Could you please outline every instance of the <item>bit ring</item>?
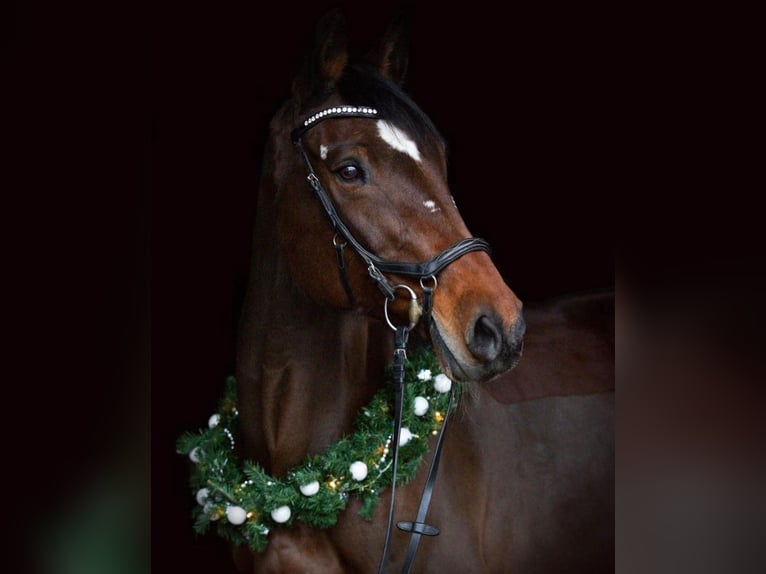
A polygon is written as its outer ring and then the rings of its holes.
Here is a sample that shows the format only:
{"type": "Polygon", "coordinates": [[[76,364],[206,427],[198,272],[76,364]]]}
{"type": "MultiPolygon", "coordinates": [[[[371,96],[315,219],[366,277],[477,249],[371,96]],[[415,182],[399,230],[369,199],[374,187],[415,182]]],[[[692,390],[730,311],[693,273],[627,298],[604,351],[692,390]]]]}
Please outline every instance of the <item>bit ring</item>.
{"type": "MultiPolygon", "coordinates": [[[[404,289],[408,291],[410,295],[410,323],[406,330],[410,331],[416,324],[420,317],[420,314],[416,312],[414,316],[413,310],[420,311],[415,291],[406,284],[399,284],[392,287],[395,290],[400,289],[404,289]]],[[[389,298],[384,298],[384,313],[387,324],[391,327],[392,330],[396,331],[397,327],[393,325],[389,317],[388,310],[388,304],[389,298]]]]}

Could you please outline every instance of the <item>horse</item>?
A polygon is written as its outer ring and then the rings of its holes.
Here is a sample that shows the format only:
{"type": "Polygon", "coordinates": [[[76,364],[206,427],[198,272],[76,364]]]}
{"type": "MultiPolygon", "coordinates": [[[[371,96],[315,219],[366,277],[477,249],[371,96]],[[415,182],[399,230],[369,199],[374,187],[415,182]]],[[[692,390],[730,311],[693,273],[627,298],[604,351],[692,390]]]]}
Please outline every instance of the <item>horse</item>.
{"type": "MultiPolygon", "coordinates": [[[[356,416],[378,391],[382,374],[396,356],[406,356],[406,341],[431,347],[445,376],[464,389],[444,436],[426,519],[440,534],[422,538],[410,567],[417,573],[613,572],[613,395],[609,390],[609,337],[597,328],[584,353],[576,341],[591,331],[577,298],[528,313],[492,262],[488,244],[472,236],[447,186],[445,143],[431,120],[403,90],[408,57],[404,27],[390,25],[373,55],[355,59],[348,53],[343,17],[335,11],[319,22],[313,49],[292,83],[291,97],[272,117],[259,186],[250,276],[242,307],[236,350],[237,409],[241,424],[236,448],[272,476],[283,476],[307,457],[320,454],[351,431],[356,416]],[[539,363],[549,361],[545,350],[572,358],[560,372],[548,363],[548,377],[563,377],[594,361],[608,366],[594,371],[601,381],[580,394],[564,388],[555,397],[539,392],[503,397],[503,388],[529,388],[539,363]]],[[[398,572],[404,569],[413,533],[389,527],[392,521],[414,521],[429,479],[429,468],[441,437],[432,436],[428,454],[410,483],[380,491],[380,502],[368,522],[359,516],[361,502],[352,497],[332,527],[319,528],[296,521],[271,527],[264,551],[233,544],[231,557],[240,573],[347,573],[398,572]]]]}

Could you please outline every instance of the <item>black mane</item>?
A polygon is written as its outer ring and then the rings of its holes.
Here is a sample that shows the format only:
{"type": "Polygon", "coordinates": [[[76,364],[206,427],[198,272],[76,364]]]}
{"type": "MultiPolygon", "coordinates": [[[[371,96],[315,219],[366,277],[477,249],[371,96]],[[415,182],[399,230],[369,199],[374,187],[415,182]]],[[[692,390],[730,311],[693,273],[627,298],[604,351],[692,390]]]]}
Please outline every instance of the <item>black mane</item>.
{"type": "Polygon", "coordinates": [[[345,70],[336,87],[342,98],[349,104],[369,106],[377,109],[380,117],[392,122],[411,136],[419,146],[433,145],[442,139],[437,129],[428,117],[398,85],[383,76],[375,69],[366,65],[350,64],[345,70]]]}

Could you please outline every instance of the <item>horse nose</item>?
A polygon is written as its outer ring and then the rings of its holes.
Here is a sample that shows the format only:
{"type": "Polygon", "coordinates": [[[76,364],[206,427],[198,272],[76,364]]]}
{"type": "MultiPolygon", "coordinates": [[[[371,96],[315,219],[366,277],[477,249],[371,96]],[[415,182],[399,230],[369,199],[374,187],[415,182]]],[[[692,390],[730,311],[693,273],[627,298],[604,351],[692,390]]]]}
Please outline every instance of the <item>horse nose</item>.
{"type": "Polygon", "coordinates": [[[517,319],[510,329],[506,338],[502,319],[496,315],[479,314],[468,331],[466,337],[466,345],[474,357],[485,363],[492,363],[505,350],[509,356],[515,358],[520,354],[524,335],[526,327],[523,315],[519,315],[517,319]]]}
{"type": "Polygon", "coordinates": [[[466,340],[467,346],[474,357],[484,362],[490,362],[494,360],[501,351],[503,342],[503,334],[502,325],[498,317],[481,314],[475,320],[467,333],[466,340]]]}

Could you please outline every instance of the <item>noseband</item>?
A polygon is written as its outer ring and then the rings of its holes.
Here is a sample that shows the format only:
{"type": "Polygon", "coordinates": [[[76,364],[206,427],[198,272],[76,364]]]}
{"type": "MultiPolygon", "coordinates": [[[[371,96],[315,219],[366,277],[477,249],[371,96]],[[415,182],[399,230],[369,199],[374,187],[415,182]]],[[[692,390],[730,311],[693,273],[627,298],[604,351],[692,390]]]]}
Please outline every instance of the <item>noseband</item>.
{"type": "MultiPolygon", "coordinates": [[[[475,251],[491,252],[489,245],[485,240],[473,237],[462,239],[426,261],[415,263],[386,260],[382,259],[369,251],[355,238],[338,214],[330,197],[316,175],[302,144],[302,136],[310,129],[325,120],[336,118],[379,118],[378,110],[365,106],[338,106],[325,109],[312,115],[292,131],[292,139],[301,154],[307,173],[307,179],[337,234],[333,242],[338,253],[338,262],[344,287],[353,303],[353,299],[345,273],[345,264],[343,260],[342,251],[346,244],[350,245],[366,264],[369,276],[389,301],[395,299],[395,289],[383,274],[387,273],[419,279],[428,298],[429,289],[424,286],[424,281],[432,278],[435,287],[435,276],[449,264],[466,254],[475,251]],[[342,237],[342,242],[337,241],[337,236],[342,237]]],[[[424,303],[426,314],[430,311],[430,300],[424,303]]]]}
{"type": "MultiPolygon", "coordinates": [[[[377,109],[365,106],[335,106],[315,113],[292,131],[292,139],[302,157],[307,174],[307,180],[321,204],[336,234],[332,240],[336,250],[342,285],[353,305],[354,299],[346,274],[343,250],[346,245],[350,245],[367,266],[369,276],[385,297],[384,308],[386,320],[395,333],[395,348],[392,369],[394,381],[394,428],[392,436],[392,481],[387,530],[378,572],[384,574],[387,568],[393,520],[399,440],[401,428],[404,367],[408,334],[422,316],[425,321],[430,321],[433,293],[437,285],[436,275],[448,265],[464,255],[474,251],[490,252],[489,244],[485,240],[473,237],[463,239],[445,249],[426,261],[415,263],[385,260],[370,252],[356,239],[340,217],[330,197],[317,176],[302,144],[302,136],[310,129],[322,121],[333,118],[379,118],[377,109]],[[395,300],[395,291],[400,288],[408,291],[411,297],[409,320],[409,326],[394,326],[388,316],[388,301],[395,300]],[[418,278],[424,294],[422,309],[418,304],[415,292],[406,284],[392,285],[383,273],[418,278]]],[[[422,535],[434,536],[439,534],[439,530],[425,522],[438,468],[447,421],[452,408],[454,388],[453,384],[445,417],[437,439],[435,450],[415,520],[398,522],[397,526],[401,531],[410,532],[410,540],[402,569],[403,574],[410,572],[422,535]]]]}

